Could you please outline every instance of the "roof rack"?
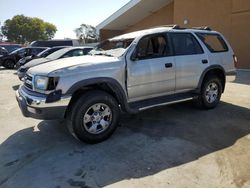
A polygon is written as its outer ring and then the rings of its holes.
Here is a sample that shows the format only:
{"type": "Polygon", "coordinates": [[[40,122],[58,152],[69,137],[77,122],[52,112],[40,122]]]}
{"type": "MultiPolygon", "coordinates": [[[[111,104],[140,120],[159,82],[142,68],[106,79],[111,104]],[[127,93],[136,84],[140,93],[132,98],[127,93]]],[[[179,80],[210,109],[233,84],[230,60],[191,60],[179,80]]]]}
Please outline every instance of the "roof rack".
{"type": "Polygon", "coordinates": [[[163,27],[171,27],[173,29],[179,29],[181,27],[178,25],[175,24],[171,25],[163,25],[163,27]]]}
{"type": "Polygon", "coordinates": [[[202,27],[192,27],[192,29],[201,30],[212,31],[210,27],[206,26],[202,27]]]}
{"type": "MultiPolygon", "coordinates": [[[[174,29],[182,30],[189,29],[189,28],[182,27],[178,25],[174,24],[172,25],[163,25],[152,27],[151,29],[155,28],[164,27],[168,27],[174,29]]],[[[210,27],[206,26],[201,26],[203,27],[193,27],[190,29],[201,30],[212,31],[210,27]]]]}
{"type": "Polygon", "coordinates": [[[168,27],[174,29],[188,29],[186,28],[181,27],[178,25],[174,24],[172,25],[163,25],[152,27],[153,28],[166,27],[168,27]]]}

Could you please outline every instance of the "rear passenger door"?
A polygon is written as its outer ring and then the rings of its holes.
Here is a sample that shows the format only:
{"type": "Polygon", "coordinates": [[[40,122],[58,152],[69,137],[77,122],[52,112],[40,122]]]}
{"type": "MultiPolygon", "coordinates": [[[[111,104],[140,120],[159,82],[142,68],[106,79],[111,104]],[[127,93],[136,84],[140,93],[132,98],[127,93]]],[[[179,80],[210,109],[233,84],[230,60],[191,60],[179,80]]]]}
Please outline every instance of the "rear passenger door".
{"type": "Polygon", "coordinates": [[[208,66],[208,58],[206,54],[204,52],[201,46],[194,35],[191,33],[176,32],[174,33],[170,33],[170,35],[172,43],[175,56],[176,69],[176,93],[196,89],[198,85],[200,77],[202,73],[208,66]]]}

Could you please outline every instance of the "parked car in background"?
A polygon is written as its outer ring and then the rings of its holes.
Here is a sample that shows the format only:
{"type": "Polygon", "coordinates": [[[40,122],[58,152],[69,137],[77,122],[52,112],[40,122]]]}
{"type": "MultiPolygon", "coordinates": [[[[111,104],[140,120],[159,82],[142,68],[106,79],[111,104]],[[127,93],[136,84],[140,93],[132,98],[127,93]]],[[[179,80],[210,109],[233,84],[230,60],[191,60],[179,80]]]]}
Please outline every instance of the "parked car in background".
{"type": "Polygon", "coordinates": [[[0,57],[8,54],[8,52],[4,47],[0,47],[0,57]]]}
{"type": "Polygon", "coordinates": [[[4,47],[0,47],[0,66],[2,64],[1,61],[3,60],[1,60],[4,55],[5,57],[8,53],[8,52],[4,47]]]}
{"type": "Polygon", "coordinates": [[[1,57],[0,59],[1,65],[5,67],[5,68],[14,69],[16,65],[17,62],[22,58],[28,56],[34,56],[48,48],[44,47],[24,47],[26,48],[21,48],[14,51],[6,55],[1,57]]]}
{"type": "Polygon", "coordinates": [[[70,47],[61,49],[51,54],[44,58],[41,58],[35,59],[22,66],[18,69],[17,74],[20,80],[23,78],[29,68],[51,61],[58,59],[70,57],[87,55],[89,51],[90,51],[94,48],[92,47],[86,46],[88,47],[70,47]]]}
{"type": "Polygon", "coordinates": [[[47,49],[34,56],[35,55],[31,56],[28,56],[24,57],[17,62],[16,67],[19,68],[19,67],[24,65],[30,61],[34,59],[43,58],[44,58],[58,50],[60,50],[60,49],[68,47],[69,46],[60,46],[56,47],[48,48],[47,49]]]}
{"type": "Polygon", "coordinates": [[[16,98],[24,116],[40,119],[54,119],[67,118],[70,132],[80,140],[90,143],[100,142],[110,137],[118,126],[120,112],[135,113],[155,107],[191,100],[196,101],[199,106],[205,109],[215,108],[219,103],[222,94],[225,90],[226,81],[231,81],[235,80],[237,59],[229,43],[222,34],[207,28],[198,28],[188,29],[177,26],[168,26],[139,31],[118,36],[103,42],[86,56],[79,58],[69,58],[57,60],[31,68],[24,77],[24,83],[16,93],[16,98]]]}
{"type": "Polygon", "coordinates": [[[0,47],[4,47],[8,52],[8,53],[12,53],[11,52],[16,50],[17,49],[22,48],[22,46],[18,44],[0,44],[0,47]]]}
{"type": "Polygon", "coordinates": [[[49,40],[47,41],[33,41],[30,45],[30,46],[35,47],[48,47],[63,46],[80,46],[80,45],[78,41],[79,40],[49,40]]]}

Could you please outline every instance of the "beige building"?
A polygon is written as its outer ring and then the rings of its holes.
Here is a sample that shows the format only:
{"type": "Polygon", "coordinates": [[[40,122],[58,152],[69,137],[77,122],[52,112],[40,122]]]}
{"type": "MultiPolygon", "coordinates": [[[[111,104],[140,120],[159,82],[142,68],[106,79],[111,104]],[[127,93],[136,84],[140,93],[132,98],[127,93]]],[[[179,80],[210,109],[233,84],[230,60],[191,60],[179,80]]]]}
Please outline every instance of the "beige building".
{"type": "Polygon", "coordinates": [[[132,0],[112,15],[97,26],[97,28],[100,32],[100,36],[102,40],[121,34],[129,32],[161,25],[176,24],[186,27],[207,26],[224,34],[231,44],[238,58],[238,68],[250,69],[250,0],[132,0]]]}

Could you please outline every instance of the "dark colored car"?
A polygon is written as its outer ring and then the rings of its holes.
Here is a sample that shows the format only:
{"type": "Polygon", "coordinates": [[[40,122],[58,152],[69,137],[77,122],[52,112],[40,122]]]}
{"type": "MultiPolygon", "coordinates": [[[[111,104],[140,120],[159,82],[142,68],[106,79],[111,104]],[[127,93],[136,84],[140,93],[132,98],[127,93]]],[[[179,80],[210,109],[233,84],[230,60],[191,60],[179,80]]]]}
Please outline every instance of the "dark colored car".
{"type": "Polygon", "coordinates": [[[44,58],[53,53],[57,51],[58,50],[63,49],[61,48],[65,48],[68,46],[57,46],[59,47],[55,47],[49,48],[41,52],[35,56],[34,55],[32,56],[28,56],[24,57],[17,62],[16,67],[20,68],[19,67],[24,65],[30,61],[34,59],[43,58],[44,58]]]}
{"type": "Polygon", "coordinates": [[[8,54],[8,52],[4,47],[0,47],[0,57],[8,54]]]}
{"type": "Polygon", "coordinates": [[[0,47],[4,47],[8,52],[8,53],[12,53],[11,52],[16,50],[17,49],[22,48],[22,46],[17,44],[0,44],[0,47]]]}
{"type": "Polygon", "coordinates": [[[20,80],[24,77],[29,68],[42,64],[47,63],[47,62],[63,58],[79,56],[87,55],[89,51],[90,51],[94,48],[92,47],[87,46],[85,47],[70,47],[59,50],[51,54],[44,58],[35,59],[22,66],[18,69],[17,74],[20,80]]]}
{"type": "Polygon", "coordinates": [[[22,58],[28,56],[34,56],[48,48],[42,47],[27,47],[25,48],[21,48],[16,50],[12,52],[7,55],[2,56],[0,59],[1,64],[0,65],[4,66],[5,68],[14,69],[16,65],[17,62],[22,58]]]}
{"type": "Polygon", "coordinates": [[[1,61],[2,57],[8,55],[8,51],[3,47],[0,47],[0,64],[1,66],[1,61]]]}

